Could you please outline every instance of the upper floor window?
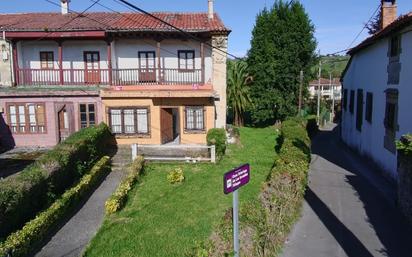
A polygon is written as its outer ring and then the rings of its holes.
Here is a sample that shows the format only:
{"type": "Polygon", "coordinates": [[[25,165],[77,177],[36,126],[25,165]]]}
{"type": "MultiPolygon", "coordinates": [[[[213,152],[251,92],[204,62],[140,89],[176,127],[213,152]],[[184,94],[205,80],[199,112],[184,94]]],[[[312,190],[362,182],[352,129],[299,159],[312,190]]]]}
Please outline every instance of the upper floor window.
{"type": "Polygon", "coordinates": [[[195,51],[191,50],[180,50],[178,51],[179,65],[179,69],[182,70],[194,70],[195,68],[195,51]]]}
{"type": "Polygon", "coordinates": [[[40,53],[40,65],[41,69],[54,69],[54,53],[51,51],[43,51],[41,52],[40,53]]]}
{"type": "Polygon", "coordinates": [[[185,128],[186,130],[197,131],[202,131],[205,129],[204,118],[204,108],[201,106],[191,106],[185,108],[185,128]]]}
{"type": "Polygon", "coordinates": [[[84,128],[96,125],[96,105],[93,103],[89,103],[91,104],[81,104],[79,105],[80,113],[80,127],[83,128],[84,128]]]}
{"type": "Polygon", "coordinates": [[[401,42],[400,35],[396,35],[391,38],[390,45],[390,57],[395,57],[400,55],[401,42]]]}
{"type": "Polygon", "coordinates": [[[109,121],[111,129],[114,134],[149,134],[150,130],[149,129],[149,108],[141,107],[124,107],[120,108],[111,108],[110,111],[110,121],[109,121]]]}
{"type": "Polygon", "coordinates": [[[26,103],[14,103],[12,104],[8,104],[8,119],[10,128],[13,133],[45,133],[46,131],[45,105],[41,103],[42,104],[26,103]]]}

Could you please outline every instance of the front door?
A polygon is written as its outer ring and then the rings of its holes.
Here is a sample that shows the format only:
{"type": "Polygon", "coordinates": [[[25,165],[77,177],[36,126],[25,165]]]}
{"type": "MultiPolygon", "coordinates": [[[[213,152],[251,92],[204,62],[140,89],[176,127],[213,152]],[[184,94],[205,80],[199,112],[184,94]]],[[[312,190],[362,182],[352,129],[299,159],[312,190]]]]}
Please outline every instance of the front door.
{"type": "Polygon", "coordinates": [[[156,81],[156,71],[155,52],[153,51],[147,51],[145,52],[140,52],[138,53],[139,57],[139,81],[145,83],[155,83],[156,81]]]}
{"type": "Polygon", "coordinates": [[[88,84],[99,84],[100,82],[100,59],[99,52],[95,51],[91,52],[84,52],[85,72],[85,83],[88,84]]]}
{"type": "Polygon", "coordinates": [[[161,111],[161,136],[162,144],[168,143],[172,141],[173,141],[174,137],[173,121],[173,109],[167,108],[162,108],[161,111]]]}
{"type": "Polygon", "coordinates": [[[61,142],[67,139],[70,135],[69,115],[69,113],[65,105],[58,113],[58,119],[59,137],[59,142],[61,142]]]}

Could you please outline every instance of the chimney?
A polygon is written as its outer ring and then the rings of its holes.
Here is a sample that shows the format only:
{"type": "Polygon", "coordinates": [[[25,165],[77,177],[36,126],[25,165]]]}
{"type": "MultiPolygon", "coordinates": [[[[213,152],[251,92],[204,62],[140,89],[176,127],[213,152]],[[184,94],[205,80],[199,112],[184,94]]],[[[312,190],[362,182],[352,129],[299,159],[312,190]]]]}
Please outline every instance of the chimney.
{"type": "Polygon", "coordinates": [[[208,0],[208,17],[210,20],[214,19],[214,0],[208,0]]]}
{"type": "Polygon", "coordinates": [[[397,7],[396,0],[382,0],[381,9],[381,28],[383,29],[385,28],[397,19],[397,7]]]}
{"type": "Polygon", "coordinates": [[[69,4],[70,0],[61,0],[61,14],[64,15],[69,13],[69,4]]]}

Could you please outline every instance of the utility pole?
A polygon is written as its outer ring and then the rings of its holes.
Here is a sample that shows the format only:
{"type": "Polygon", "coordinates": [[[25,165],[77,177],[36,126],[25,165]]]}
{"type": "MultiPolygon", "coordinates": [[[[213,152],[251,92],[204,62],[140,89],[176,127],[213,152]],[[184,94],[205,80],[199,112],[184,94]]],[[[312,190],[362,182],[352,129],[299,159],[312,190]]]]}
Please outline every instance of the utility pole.
{"type": "Polygon", "coordinates": [[[332,105],[331,109],[332,113],[332,122],[335,116],[335,95],[334,88],[335,86],[333,82],[332,84],[332,75],[331,71],[329,75],[330,79],[330,85],[332,92],[332,105]]]}
{"type": "Polygon", "coordinates": [[[299,100],[298,111],[298,115],[301,116],[302,104],[302,96],[303,84],[304,74],[302,69],[300,72],[300,78],[299,95],[299,100]]]}
{"type": "Polygon", "coordinates": [[[320,110],[321,86],[321,78],[322,66],[322,62],[320,59],[319,64],[318,84],[317,101],[317,124],[319,127],[320,123],[320,110]]]}

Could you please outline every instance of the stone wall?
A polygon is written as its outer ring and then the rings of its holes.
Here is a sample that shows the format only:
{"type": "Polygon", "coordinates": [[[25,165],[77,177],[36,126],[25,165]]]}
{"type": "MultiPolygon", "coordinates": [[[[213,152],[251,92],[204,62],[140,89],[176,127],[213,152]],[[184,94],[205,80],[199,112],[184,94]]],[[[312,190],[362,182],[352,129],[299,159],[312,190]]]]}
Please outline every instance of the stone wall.
{"type": "Polygon", "coordinates": [[[225,35],[217,35],[212,37],[212,44],[214,48],[212,49],[213,67],[213,77],[212,82],[214,89],[218,95],[218,99],[215,100],[216,111],[216,115],[215,128],[226,128],[226,124],[227,104],[226,96],[227,80],[226,81],[227,73],[227,56],[225,53],[227,50],[227,43],[228,37],[225,35]]]}
{"type": "Polygon", "coordinates": [[[398,197],[399,205],[403,214],[408,220],[412,225],[412,134],[407,136],[403,136],[398,144],[398,176],[399,180],[398,193],[398,197]]]}

